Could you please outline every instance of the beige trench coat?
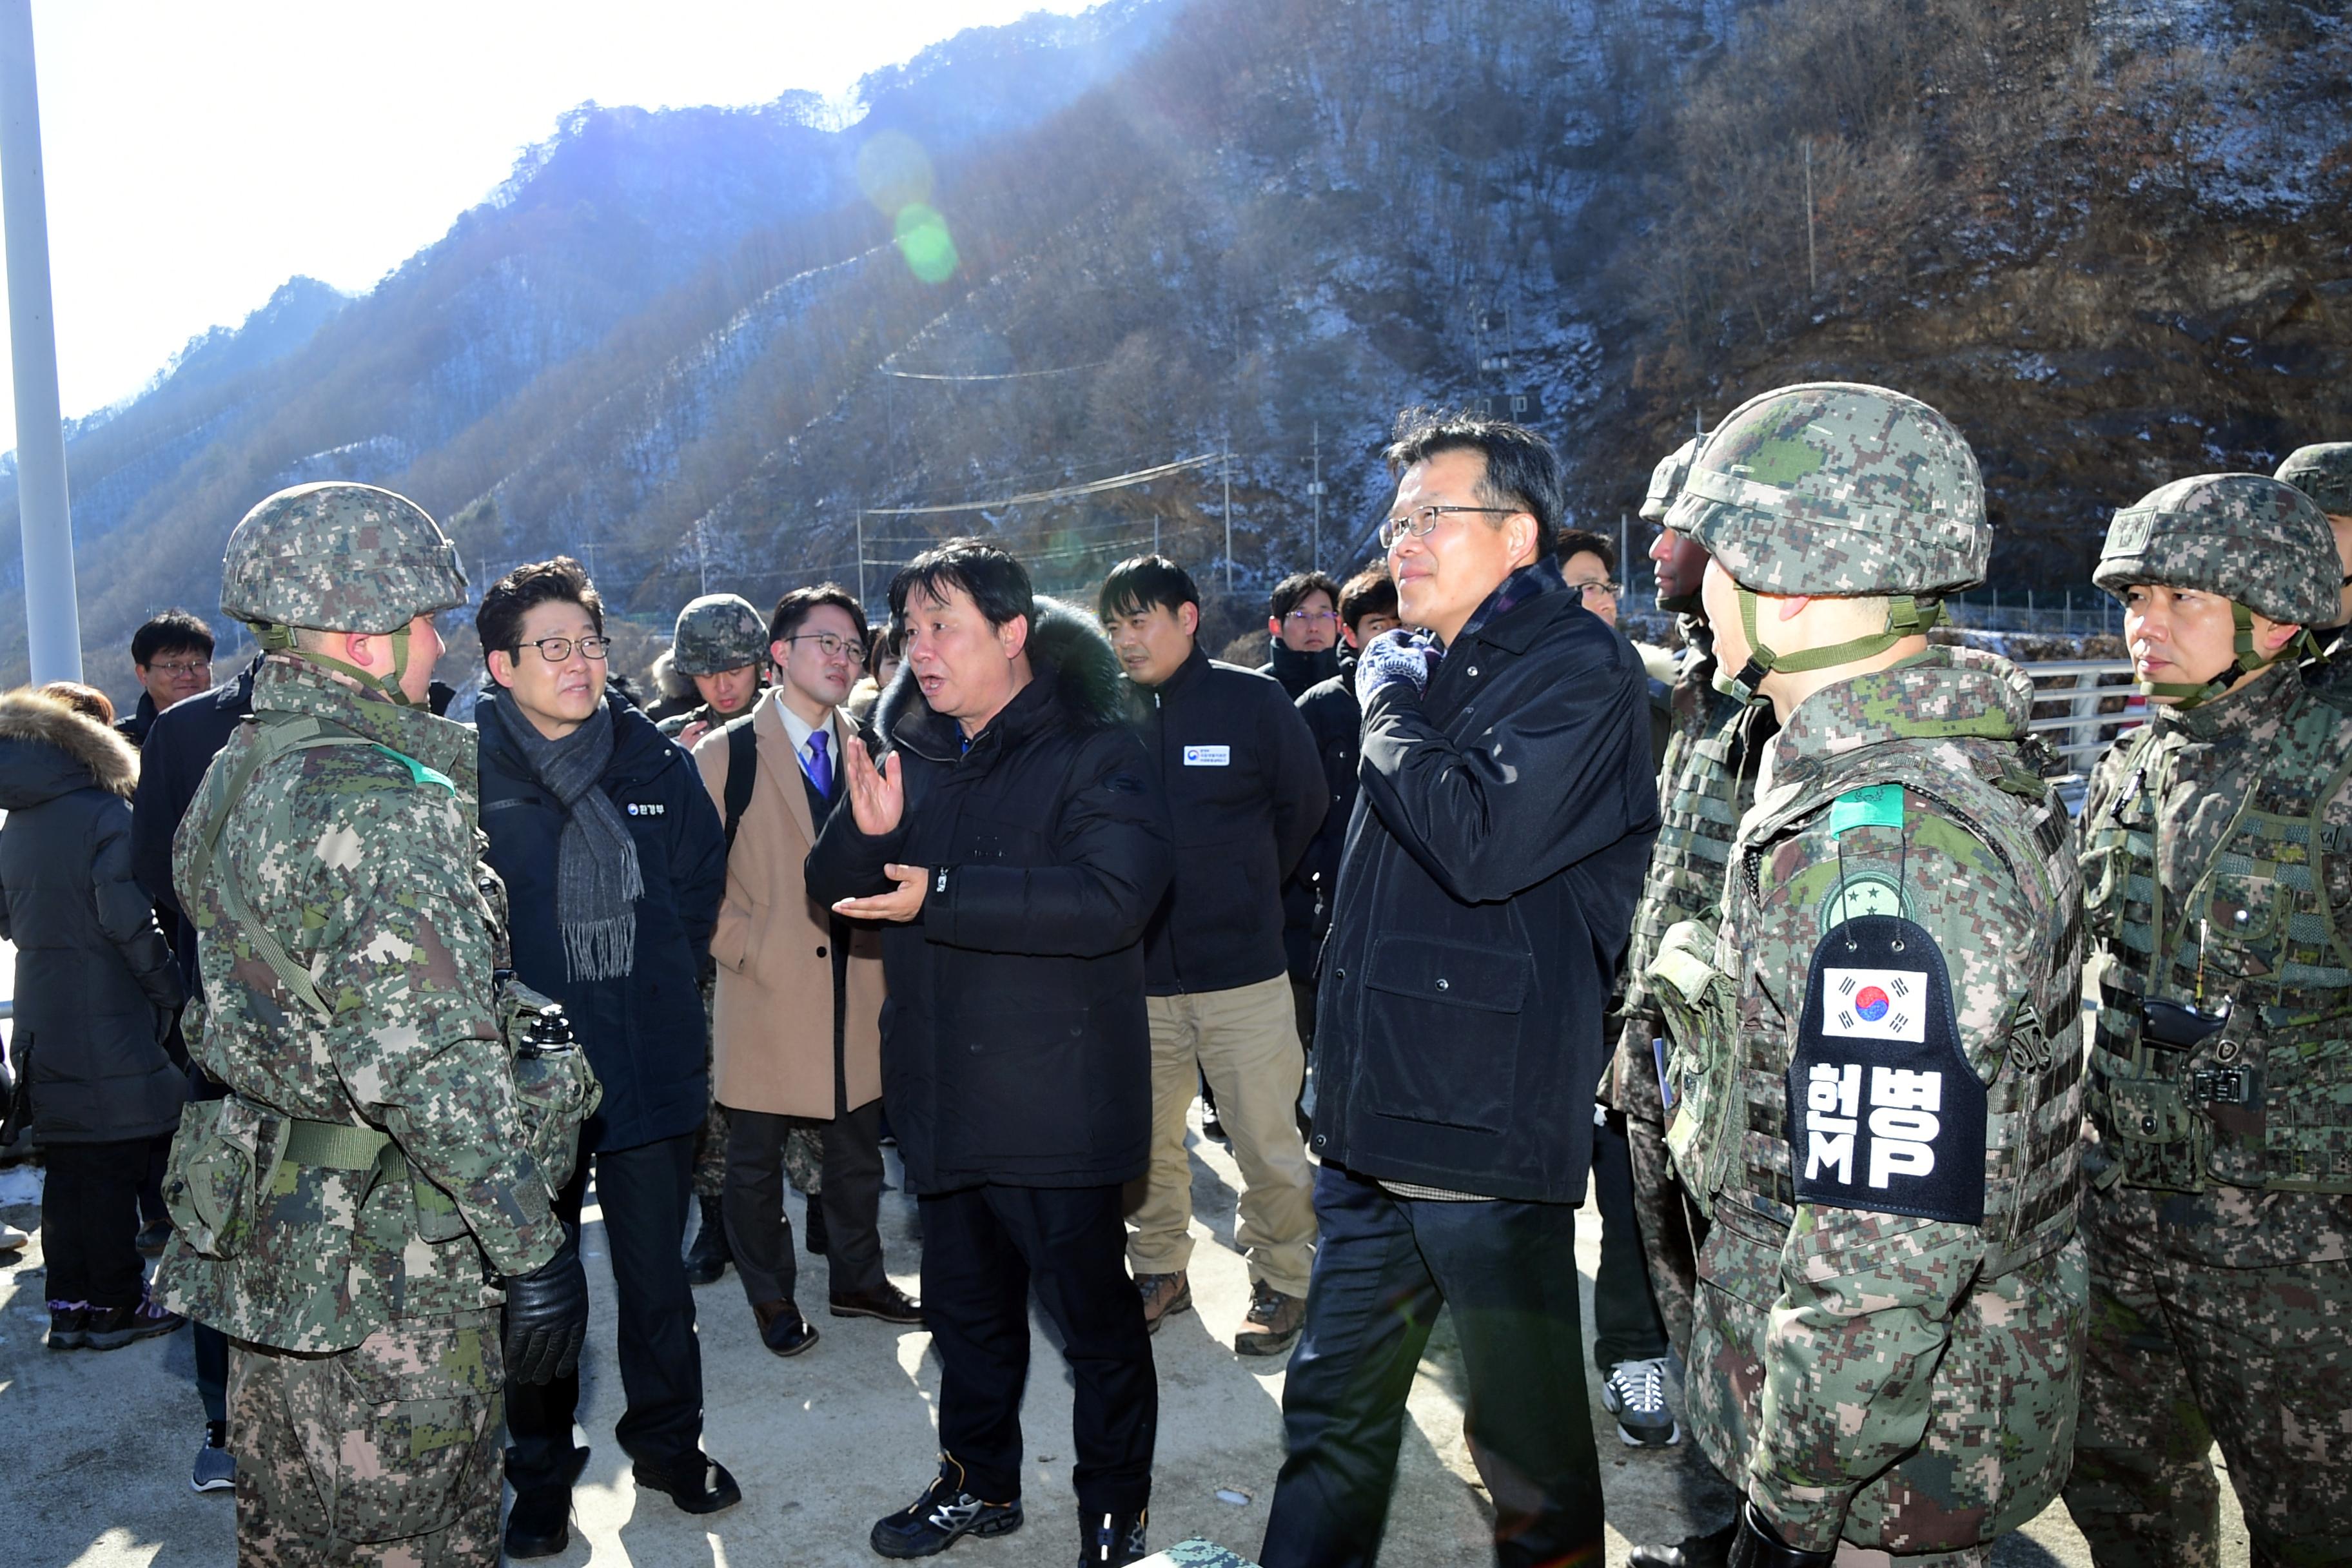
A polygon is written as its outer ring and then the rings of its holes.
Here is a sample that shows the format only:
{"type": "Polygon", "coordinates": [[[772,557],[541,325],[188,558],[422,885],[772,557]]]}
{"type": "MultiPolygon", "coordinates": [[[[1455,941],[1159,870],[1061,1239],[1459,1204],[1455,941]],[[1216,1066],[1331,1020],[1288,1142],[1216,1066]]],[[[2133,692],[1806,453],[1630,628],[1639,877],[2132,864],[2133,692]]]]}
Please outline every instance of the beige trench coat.
{"type": "MultiPolygon", "coordinates": [[[[853,933],[840,1038],[835,1038],[829,912],[804,893],[803,865],[818,827],[776,697],[772,691],[753,710],[759,767],[754,790],[730,855],[726,889],[710,947],[717,967],[714,1034],[715,1098],[730,1109],[821,1118],[858,1108],[880,1097],[878,1015],[885,995],[879,932],[861,928],[853,933]],[[836,1049],[843,1097],[836,1101],[836,1049]]],[[[712,799],[722,814],[730,753],[723,730],[713,730],[692,752],[712,799]]],[[[839,710],[831,716],[832,753],[837,760],[855,728],[839,710]]]]}

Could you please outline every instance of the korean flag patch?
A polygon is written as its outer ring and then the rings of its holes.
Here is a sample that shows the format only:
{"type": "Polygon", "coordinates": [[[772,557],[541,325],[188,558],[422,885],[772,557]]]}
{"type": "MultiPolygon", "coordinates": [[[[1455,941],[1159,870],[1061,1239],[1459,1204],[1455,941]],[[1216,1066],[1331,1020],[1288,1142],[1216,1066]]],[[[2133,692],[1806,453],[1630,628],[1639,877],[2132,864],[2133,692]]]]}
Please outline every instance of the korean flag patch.
{"type": "Polygon", "coordinates": [[[1983,1222],[1987,1092],[1961,1050],[1945,959],[1925,929],[1897,916],[1868,915],[1843,921],[1824,935],[1815,952],[1787,1084],[1787,1113],[1795,1194],[1800,1202],[1973,1225],[1983,1222]]]}

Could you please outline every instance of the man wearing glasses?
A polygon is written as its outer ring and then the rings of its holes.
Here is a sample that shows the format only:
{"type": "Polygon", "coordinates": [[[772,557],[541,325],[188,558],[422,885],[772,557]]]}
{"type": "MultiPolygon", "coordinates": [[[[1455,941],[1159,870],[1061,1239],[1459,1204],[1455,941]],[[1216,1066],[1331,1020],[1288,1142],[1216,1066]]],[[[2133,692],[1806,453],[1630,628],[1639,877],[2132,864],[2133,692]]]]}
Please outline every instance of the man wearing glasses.
{"type": "MultiPolygon", "coordinates": [[[[697,983],[723,890],[725,855],[720,821],[687,754],[605,686],[610,639],[604,636],[601,598],[577,561],[562,557],[516,568],[488,589],[475,620],[492,684],[476,706],[488,859],[508,885],[513,966],[523,983],[563,1004],[604,1092],[599,1110],[580,1131],[578,1165],[555,1205],[576,1232],[592,1159],[617,1295],[618,1363],[626,1405],[615,1428],[640,1487],[661,1491],[689,1514],[712,1513],[740,1500],[734,1479],[702,1453],[702,1380],[692,1295],[681,1254],[695,1144],[706,1113],[705,1024],[697,983]]],[[[504,1538],[509,1558],[551,1556],[567,1546],[571,1489],[588,1457],[571,1441],[580,1387],[576,1374],[539,1385],[509,1384],[508,1477],[517,1492],[504,1538]]]]}
{"type": "Polygon", "coordinates": [[[136,748],[142,746],[160,712],[209,688],[215,641],[207,624],[189,612],[173,609],[152,616],[135,631],[130,649],[142,692],[135,712],[116,722],[115,729],[136,748]]]}
{"type": "Polygon", "coordinates": [[[1281,581],[1272,594],[1268,630],[1272,640],[1269,659],[1257,672],[1276,678],[1294,702],[1310,687],[1338,672],[1339,635],[1339,584],[1326,574],[1318,571],[1296,574],[1281,581]]]}
{"type": "Polygon", "coordinates": [[[1367,643],[1356,673],[1363,716],[1360,786],[1322,960],[1313,1135],[1321,1241],[1283,1398],[1286,1448],[1260,1558],[1270,1568],[1359,1568],[1378,1556],[1410,1387],[1439,1308],[1451,1307],[1463,1350],[1475,1458],[1496,1507],[1495,1557],[1501,1568],[1601,1559],[1602,1500],[1582,1362],[1572,1222],[1592,1159],[1591,1096],[1606,1058],[1601,1021],[1658,822],[1640,665],[1626,641],[1579,608],[1550,550],[1560,509],[1558,456],[1539,435],[1505,421],[1412,413],[1386,454],[1400,488],[1383,536],[1405,626],[1367,643]]]}
{"type": "Polygon", "coordinates": [[[868,630],[861,605],[839,584],[788,592],[774,608],[764,654],[780,672],[770,699],[697,744],[693,756],[712,800],[721,805],[731,828],[727,889],[711,944],[717,973],[714,1020],[716,1094],[729,1114],[724,1213],[733,1256],[764,1344],[778,1356],[798,1355],[818,1339],[797,1305],[793,1230],[783,1210],[787,1140],[814,1123],[822,1140],[823,1178],[808,1202],[813,1233],[824,1215],[831,1314],[911,1326],[921,1321],[919,1307],[887,1278],[877,1223],[882,1184],[879,1016],[884,998],[880,936],[809,898],[803,864],[841,791],[847,741],[859,731],[840,707],[863,668],[868,630]]]}

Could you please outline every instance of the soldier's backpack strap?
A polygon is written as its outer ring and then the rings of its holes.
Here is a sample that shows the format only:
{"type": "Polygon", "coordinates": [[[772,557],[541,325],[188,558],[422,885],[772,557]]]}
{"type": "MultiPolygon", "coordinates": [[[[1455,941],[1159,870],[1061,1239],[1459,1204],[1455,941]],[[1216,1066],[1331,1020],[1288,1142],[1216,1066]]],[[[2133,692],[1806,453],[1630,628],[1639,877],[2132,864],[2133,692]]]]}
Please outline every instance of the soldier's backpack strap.
{"type": "Polygon", "coordinates": [[[758,757],[752,715],[746,714],[723,727],[728,739],[729,770],[723,795],[725,847],[730,853],[740,826],[751,803],[757,775],[758,757]]]}
{"type": "MultiPolygon", "coordinates": [[[[190,865],[191,880],[201,881],[216,868],[219,840],[235,805],[243,796],[259,768],[268,762],[296,751],[333,746],[364,746],[391,751],[329,721],[310,716],[277,717],[257,720],[257,742],[247,749],[212,801],[200,830],[190,865]]],[[[309,974],[261,923],[244,897],[234,870],[223,863],[215,885],[225,910],[289,993],[324,1021],[334,1013],[309,974]]]]}

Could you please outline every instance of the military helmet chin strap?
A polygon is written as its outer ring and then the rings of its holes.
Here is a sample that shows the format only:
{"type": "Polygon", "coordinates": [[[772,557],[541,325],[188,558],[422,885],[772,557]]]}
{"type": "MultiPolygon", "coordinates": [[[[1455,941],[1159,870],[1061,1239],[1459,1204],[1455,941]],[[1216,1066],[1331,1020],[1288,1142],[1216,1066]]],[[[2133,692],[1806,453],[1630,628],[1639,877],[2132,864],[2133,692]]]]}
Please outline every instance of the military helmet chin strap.
{"type": "Polygon", "coordinates": [[[2187,711],[2228,692],[2239,680],[2294,656],[2308,657],[2321,653],[2316,639],[2306,627],[2299,631],[2270,657],[2260,656],[2253,639],[2252,612],[2242,603],[2231,601],[2233,627],[2233,662],[2214,677],[2204,682],[2166,682],[2140,679],[2136,683],[2144,695],[2171,699],[2176,710],[2187,711]]]}
{"type": "Polygon", "coordinates": [[[403,707],[418,708],[427,706],[409,697],[402,687],[410,654],[412,624],[404,624],[389,636],[393,652],[393,668],[389,679],[379,674],[315,650],[299,647],[293,627],[281,624],[250,623],[257,643],[264,652],[293,652],[305,660],[346,675],[385,700],[403,707]]]}
{"type": "Polygon", "coordinates": [[[1734,584],[1738,598],[1743,636],[1750,651],[1747,664],[1734,675],[1718,674],[1714,683],[1717,689],[1749,706],[1761,702],[1760,681],[1774,671],[1801,672],[1832,667],[1868,658],[1889,649],[1907,637],[1922,635],[1947,618],[1939,600],[1909,595],[1890,596],[1885,629],[1831,646],[1786,654],[1776,653],[1763,643],[1758,630],[1759,595],[1745,585],[1734,584]]]}

